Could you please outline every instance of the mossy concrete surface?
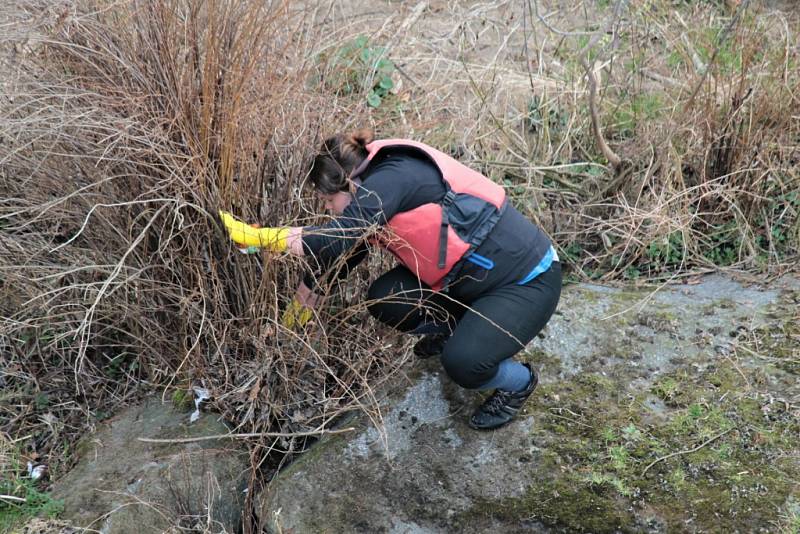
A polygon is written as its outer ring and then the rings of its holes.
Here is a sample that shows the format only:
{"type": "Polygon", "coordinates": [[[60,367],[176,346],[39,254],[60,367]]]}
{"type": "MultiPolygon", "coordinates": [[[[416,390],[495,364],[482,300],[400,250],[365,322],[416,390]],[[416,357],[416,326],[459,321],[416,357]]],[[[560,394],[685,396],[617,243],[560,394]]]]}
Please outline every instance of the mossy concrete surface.
{"type": "Polygon", "coordinates": [[[520,418],[507,427],[489,433],[470,430],[465,421],[480,397],[452,385],[434,360],[410,364],[408,386],[399,385],[386,399],[379,426],[364,422],[359,433],[324,440],[280,475],[262,496],[260,514],[276,532],[377,532],[398,533],[523,532],[797,532],[800,527],[800,387],[797,380],[800,349],[799,284],[793,278],[780,281],[766,289],[715,275],[691,284],[629,290],[583,285],[566,287],[557,316],[523,356],[541,370],[541,385],[520,418]]]}
{"type": "Polygon", "coordinates": [[[64,500],[64,511],[59,518],[72,525],[107,534],[138,534],[159,533],[180,527],[191,531],[199,525],[216,532],[235,532],[240,525],[246,474],[249,467],[248,455],[229,441],[212,440],[187,443],[146,443],[138,438],[174,440],[223,434],[229,431],[213,414],[204,413],[196,423],[189,424],[189,413],[178,411],[169,403],[162,403],[158,398],[151,398],[141,405],[132,407],[116,416],[79,444],[80,462],[65,476],[54,483],[52,497],[64,500]]]}

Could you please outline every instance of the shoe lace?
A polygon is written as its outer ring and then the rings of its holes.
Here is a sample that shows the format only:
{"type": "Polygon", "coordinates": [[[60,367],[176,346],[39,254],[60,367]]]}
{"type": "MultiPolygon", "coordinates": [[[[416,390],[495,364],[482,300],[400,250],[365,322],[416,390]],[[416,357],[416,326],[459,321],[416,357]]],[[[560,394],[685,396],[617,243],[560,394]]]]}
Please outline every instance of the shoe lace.
{"type": "Polygon", "coordinates": [[[484,406],[484,411],[491,415],[496,415],[507,404],[510,393],[502,390],[496,390],[494,394],[489,398],[484,406]]]}

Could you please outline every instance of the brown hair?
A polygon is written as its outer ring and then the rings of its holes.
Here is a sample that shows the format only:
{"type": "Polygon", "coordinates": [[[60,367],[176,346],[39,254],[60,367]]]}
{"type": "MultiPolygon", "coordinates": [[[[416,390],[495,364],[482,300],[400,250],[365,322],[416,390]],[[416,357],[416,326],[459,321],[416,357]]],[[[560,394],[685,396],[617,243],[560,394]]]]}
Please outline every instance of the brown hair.
{"type": "Polygon", "coordinates": [[[325,140],[313,162],[309,177],[312,183],[317,190],[325,194],[334,194],[340,191],[349,191],[349,176],[364,160],[368,154],[366,147],[374,138],[372,131],[368,129],[360,129],[348,134],[338,134],[325,140]]]}

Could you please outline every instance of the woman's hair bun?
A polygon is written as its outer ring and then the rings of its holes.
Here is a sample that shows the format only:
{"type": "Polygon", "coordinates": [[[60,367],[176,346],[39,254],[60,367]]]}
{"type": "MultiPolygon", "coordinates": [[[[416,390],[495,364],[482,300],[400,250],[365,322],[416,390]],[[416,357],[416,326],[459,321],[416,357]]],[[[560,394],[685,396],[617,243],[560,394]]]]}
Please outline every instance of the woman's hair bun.
{"type": "Polygon", "coordinates": [[[351,133],[347,136],[347,142],[360,148],[365,148],[367,144],[371,143],[374,139],[374,134],[370,129],[366,128],[362,128],[355,131],[351,133]]]}
{"type": "Polygon", "coordinates": [[[332,194],[338,191],[348,190],[348,177],[368,156],[366,145],[374,141],[374,134],[370,129],[364,128],[347,134],[339,133],[332,137],[326,139],[322,144],[320,151],[314,159],[309,177],[315,188],[327,194],[332,194]]]}

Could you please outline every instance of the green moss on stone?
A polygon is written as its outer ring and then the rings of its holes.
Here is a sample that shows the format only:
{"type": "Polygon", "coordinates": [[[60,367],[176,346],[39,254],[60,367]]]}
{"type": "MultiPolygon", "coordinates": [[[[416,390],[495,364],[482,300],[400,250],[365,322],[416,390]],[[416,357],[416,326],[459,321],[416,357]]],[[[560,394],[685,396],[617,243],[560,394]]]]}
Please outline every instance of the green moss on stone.
{"type": "Polygon", "coordinates": [[[509,520],[531,518],[553,527],[567,530],[596,532],[638,530],[646,508],[668,530],[681,531],[690,519],[694,528],[705,531],[746,531],[777,522],[777,511],[800,491],[790,482],[800,477],[800,466],[790,460],[796,452],[800,424],[779,403],[770,404],[747,386],[753,372],[715,354],[701,354],[682,363],[680,367],[652,382],[650,390],[632,398],[626,386],[636,377],[634,369],[615,368],[613,374],[583,373],[565,381],[543,385],[533,410],[539,425],[532,431],[548,454],[525,497],[498,502],[488,500],[478,504],[470,513],[509,520]],[[654,418],[643,408],[651,393],[664,401],[665,405],[654,418]]]}

